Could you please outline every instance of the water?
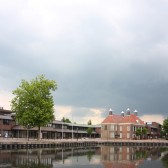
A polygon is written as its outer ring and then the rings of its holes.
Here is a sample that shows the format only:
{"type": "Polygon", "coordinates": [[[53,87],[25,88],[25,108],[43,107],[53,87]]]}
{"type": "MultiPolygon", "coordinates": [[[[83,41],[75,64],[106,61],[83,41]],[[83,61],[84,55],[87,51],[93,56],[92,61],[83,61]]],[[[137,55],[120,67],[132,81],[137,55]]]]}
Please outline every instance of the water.
{"type": "Polygon", "coordinates": [[[0,150],[0,168],[59,168],[168,168],[168,148],[149,148],[137,147],[115,146],[117,147],[111,146],[101,146],[103,147],[75,148],[67,148],[61,149],[57,148],[53,149],[35,149],[13,150],[0,150]]]}

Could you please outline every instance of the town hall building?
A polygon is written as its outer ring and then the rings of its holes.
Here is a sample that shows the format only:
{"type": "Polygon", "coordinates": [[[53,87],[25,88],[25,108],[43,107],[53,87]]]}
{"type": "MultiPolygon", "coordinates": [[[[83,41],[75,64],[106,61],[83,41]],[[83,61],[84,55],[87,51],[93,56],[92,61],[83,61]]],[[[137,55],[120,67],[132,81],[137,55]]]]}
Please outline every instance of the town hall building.
{"type": "Polygon", "coordinates": [[[116,138],[125,139],[135,139],[136,137],[136,131],[139,127],[141,129],[146,127],[146,125],[138,116],[138,112],[139,111],[135,110],[132,115],[129,108],[124,112],[122,111],[120,115],[114,114],[113,113],[112,109],[109,110],[109,114],[104,120],[101,125],[101,138],[104,140],[111,140],[116,138]]]}

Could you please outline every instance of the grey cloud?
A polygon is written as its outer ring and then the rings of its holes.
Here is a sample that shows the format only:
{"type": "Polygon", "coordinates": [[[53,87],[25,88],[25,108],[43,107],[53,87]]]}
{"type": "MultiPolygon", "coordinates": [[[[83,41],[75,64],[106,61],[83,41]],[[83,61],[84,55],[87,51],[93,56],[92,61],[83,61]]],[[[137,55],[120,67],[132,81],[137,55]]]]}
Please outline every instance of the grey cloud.
{"type": "MultiPolygon", "coordinates": [[[[45,15],[39,7],[34,7],[39,9],[39,13],[34,11],[29,6],[22,4],[23,12],[20,7],[17,14],[15,9],[11,7],[9,10],[0,13],[0,23],[4,26],[0,28],[0,50],[1,60],[0,64],[1,74],[0,82],[3,83],[2,89],[10,88],[11,90],[18,85],[21,79],[29,79],[42,73],[58,82],[58,89],[54,96],[56,104],[73,106],[73,111],[74,115],[90,115],[89,107],[107,109],[111,107],[118,113],[125,109],[129,106],[132,109],[137,109],[142,114],[148,113],[152,114],[156,114],[160,113],[166,116],[168,107],[166,102],[167,98],[167,89],[168,77],[167,72],[168,68],[167,45],[168,44],[167,31],[168,26],[166,20],[168,14],[167,9],[168,4],[165,0],[160,2],[154,1],[128,1],[125,11],[119,10],[124,7],[117,3],[111,2],[101,3],[100,0],[97,6],[90,6],[84,5],[84,8],[77,9],[79,3],[70,6],[59,5],[60,9],[55,11],[57,4],[54,4],[50,11],[45,8],[45,15]],[[110,11],[110,5],[114,10],[110,11]],[[24,20],[30,16],[27,22],[24,20]],[[43,21],[42,16],[46,16],[43,21]],[[65,7],[68,10],[64,11],[65,7]]],[[[102,112],[103,117],[105,112],[102,112]]]]}

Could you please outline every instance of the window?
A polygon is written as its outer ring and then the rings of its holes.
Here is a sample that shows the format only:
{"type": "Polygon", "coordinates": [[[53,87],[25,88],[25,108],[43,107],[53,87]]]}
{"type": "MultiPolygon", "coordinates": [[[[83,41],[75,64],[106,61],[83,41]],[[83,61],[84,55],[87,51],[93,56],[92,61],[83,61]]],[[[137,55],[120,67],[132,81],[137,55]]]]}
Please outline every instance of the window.
{"type": "Polygon", "coordinates": [[[127,131],[130,131],[130,126],[127,126],[127,131]]]}
{"type": "Polygon", "coordinates": [[[114,125],[111,125],[111,130],[114,131],[114,127],[115,129],[114,125]]]}
{"type": "Polygon", "coordinates": [[[130,134],[128,132],[127,134],[127,139],[131,138],[130,137],[130,134]]]}
{"type": "Polygon", "coordinates": [[[122,138],[122,133],[120,133],[120,138],[122,138]]]}
{"type": "Polygon", "coordinates": [[[120,126],[120,131],[122,131],[122,126],[120,126]]]}
{"type": "Polygon", "coordinates": [[[114,147],[110,147],[110,153],[114,153],[114,147]]]}
{"type": "Polygon", "coordinates": [[[107,130],[107,125],[105,125],[104,128],[104,130],[107,130]]]}
{"type": "Polygon", "coordinates": [[[114,161],[114,154],[111,154],[110,157],[110,161],[114,161]]]}
{"type": "Polygon", "coordinates": [[[3,122],[4,125],[9,125],[9,120],[8,119],[4,119],[3,122]]]}
{"type": "Polygon", "coordinates": [[[113,132],[111,133],[110,134],[110,138],[114,138],[114,132],[113,132]]]}

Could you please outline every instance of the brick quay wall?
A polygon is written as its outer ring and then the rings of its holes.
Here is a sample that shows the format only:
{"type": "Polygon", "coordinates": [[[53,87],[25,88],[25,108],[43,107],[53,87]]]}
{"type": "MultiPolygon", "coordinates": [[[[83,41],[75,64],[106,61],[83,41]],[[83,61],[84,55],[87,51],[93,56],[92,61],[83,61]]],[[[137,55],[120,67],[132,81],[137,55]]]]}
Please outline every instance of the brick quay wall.
{"type": "Polygon", "coordinates": [[[107,145],[116,146],[131,146],[154,147],[168,147],[168,140],[157,139],[149,140],[123,140],[119,139],[111,140],[91,139],[65,139],[57,140],[59,139],[53,140],[48,140],[44,139],[40,140],[30,139],[29,140],[21,138],[16,139],[14,138],[1,138],[0,141],[0,150],[11,149],[21,149],[40,148],[61,148],[78,147],[97,146],[107,145]]]}

